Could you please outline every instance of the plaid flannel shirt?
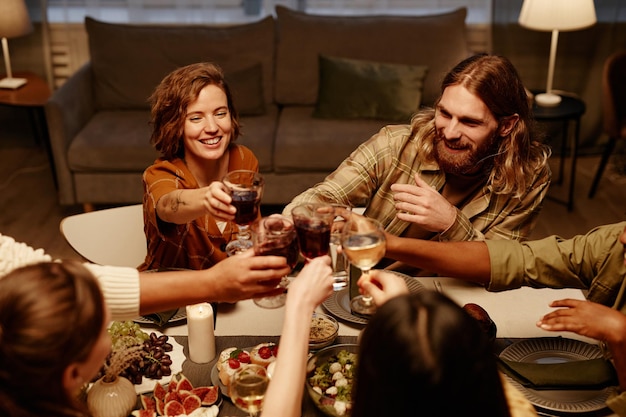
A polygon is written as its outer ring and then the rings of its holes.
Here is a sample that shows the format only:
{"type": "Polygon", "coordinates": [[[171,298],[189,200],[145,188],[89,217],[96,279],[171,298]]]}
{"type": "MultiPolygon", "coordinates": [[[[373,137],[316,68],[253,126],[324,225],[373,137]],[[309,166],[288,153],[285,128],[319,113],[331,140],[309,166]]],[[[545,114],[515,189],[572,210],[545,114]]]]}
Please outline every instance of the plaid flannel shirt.
{"type": "MultiPolygon", "coordinates": [[[[445,184],[445,174],[436,163],[423,162],[416,150],[415,138],[410,136],[410,125],[393,125],[384,127],[370,139],[361,145],[332,173],[322,182],[300,194],[282,212],[288,214],[295,205],[307,202],[328,202],[344,204],[354,207],[366,207],[365,215],[380,220],[388,233],[401,236],[410,223],[397,218],[391,185],[395,183],[413,183],[413,177],[416,172],[429,184],[440,192],[445,184]]],[[[521,198],[493,193],[488,183],[478,189],[463,207],[457,208],[456,222],[447,230],[434,238],[446,240],[526,239],[534,226],[550,182],[551,173],[547,164],[537,170],[531,186],[521,198]]]]}

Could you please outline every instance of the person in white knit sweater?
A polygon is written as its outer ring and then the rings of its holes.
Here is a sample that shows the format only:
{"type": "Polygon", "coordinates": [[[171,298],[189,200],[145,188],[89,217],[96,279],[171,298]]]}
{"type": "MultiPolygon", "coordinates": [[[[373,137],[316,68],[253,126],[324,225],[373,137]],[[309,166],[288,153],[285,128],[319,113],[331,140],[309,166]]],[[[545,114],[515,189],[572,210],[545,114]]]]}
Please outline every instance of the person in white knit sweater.
{"type": "MultiPolygon", "coordinates": [[[[274,256],[254,256],[253,249],[236,256],[223,260],[209,269],[203,270],[173,271],[153,273],[141,273],[131,267],[104,266],[86,263],[85,265],[97,278],[113,320],[124,320],[200,302],[235,302],[240,300],[276,294],[283,291],[275,289],[281,278],[289,273],[290,269],[284,257],[274,256]]],[[[48,262],[53,259],[41,249],[34,249],[9,237],[0,234],[0,278],[17,267],[42,262],[48,262]]]]}

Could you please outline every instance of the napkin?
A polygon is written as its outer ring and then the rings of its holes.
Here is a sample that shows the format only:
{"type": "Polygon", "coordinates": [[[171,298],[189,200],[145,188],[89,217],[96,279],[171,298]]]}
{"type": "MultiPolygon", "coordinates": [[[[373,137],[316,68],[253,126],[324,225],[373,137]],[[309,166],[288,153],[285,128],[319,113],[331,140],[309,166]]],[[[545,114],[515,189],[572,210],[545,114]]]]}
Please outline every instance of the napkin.
{"type": "Polygon", "coordinates": [[[619,384],[615,372],[611,363],[603,358],[557,363],[551,363],[543,364],[511,361],[503,358],[499,358],[499,366],[502,371],[516,380],[525,387],[538,390],[545,389],[598,389],[619,384]]]}
{"type": "Polygon", "coordinates": [[[167,311],[149,314],[144,316],[145,318],[150,320],[154,322],[157,326],[161,327],[167,324],[171,318],[175,315],[178,309],[175,309],[167,311]]]}

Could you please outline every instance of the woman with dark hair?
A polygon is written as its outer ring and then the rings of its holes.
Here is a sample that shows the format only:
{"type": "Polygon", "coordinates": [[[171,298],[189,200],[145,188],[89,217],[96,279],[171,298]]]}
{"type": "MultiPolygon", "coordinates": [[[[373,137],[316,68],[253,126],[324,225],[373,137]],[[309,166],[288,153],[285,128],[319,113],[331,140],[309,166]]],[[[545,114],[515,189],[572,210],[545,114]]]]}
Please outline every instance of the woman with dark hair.
{"type": "MultiPolygon", "coordinates": [[[[475,319],[444,295],[429,291],[410,296],[404,280],[395,274],[376,270],[380,286],[369,281],[367,286],[379,308],[369,321],[361,336],[351,416],[356,417],[376,417],[422,415],[430,417],[470,416],[477,415],[495,417],[537,417],[533,405],[498,372],[492,344],[475,319]]],[[[290,284],[280,342],[280,350],[265,399],[261,416],[300,417],[308,350],[308,342],[311,313],[327,296],[332,283],[329,266],[329,257],[314,258],[308,265],[304,279],[299,276],[290,284]]],[[[365,278],[360,278],[359,285],[365,284],[365,278]]]]}
{"type": "Polygon", "coordinates": [[[353,416],[363,417],[393,415],[405,415],[414,410],[429,417],[463,415],[511,416],[493,354],[493,345],[479,327],[477,322],[451,300],[439,293],[427,291],[422,293],[398,296],[383,305],[369,322],[362,335],[354,398],[353,416]]]}
{"type": "Polygon", "coordinates": [[[0,280],[0,414],[4,417],[40,417],[85,416],[89,415],[84,404],[78,401],[79,390],[97,374],[110,350],[111,342],[107,329],[110,318],[95,277],[79,262],[67,261],[62,263],[56,262],[46,262],[15,269],[0,280]]]}
{"type": "Polygon", "coordinates": [[[161,156],[154,164],[146,169],[143,176],[144,194],[144,228],[147,240],[148,255],[139,270],[172,268],[205,269],[226,258],[223,248],[238,231],[233,221],[236,208],[230,204],[232,200],[221,180],[229,172],[235,170],[247,170],[258,171],[258,160],[249,148],[234,143],[240,134],[240,125],[230,90],[219,67],[211,63],[196,63],[178,69],[166,76],[156,88],[151,97],[152,143],[161,156]]]}

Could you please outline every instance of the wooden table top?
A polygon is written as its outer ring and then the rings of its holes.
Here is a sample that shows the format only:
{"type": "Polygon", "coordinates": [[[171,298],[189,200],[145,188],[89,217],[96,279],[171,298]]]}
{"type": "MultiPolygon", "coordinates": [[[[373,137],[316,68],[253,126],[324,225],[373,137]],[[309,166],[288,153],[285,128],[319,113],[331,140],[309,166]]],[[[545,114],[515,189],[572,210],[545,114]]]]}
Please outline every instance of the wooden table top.
{"type": "Polygon", "coordinates": [[[44,106],[51,94],[51,91],[47,83],[44,79],[33,73],[29,72],[19,72],[13,74],[14,78],[26,78],[28,83],[16,89],[0,89],[0,104],[29,107],[36,106],[44,106]]]}

